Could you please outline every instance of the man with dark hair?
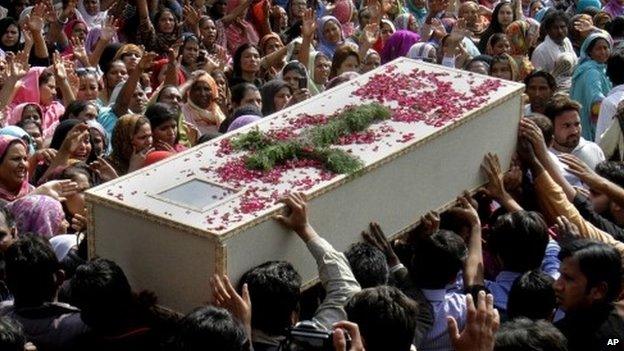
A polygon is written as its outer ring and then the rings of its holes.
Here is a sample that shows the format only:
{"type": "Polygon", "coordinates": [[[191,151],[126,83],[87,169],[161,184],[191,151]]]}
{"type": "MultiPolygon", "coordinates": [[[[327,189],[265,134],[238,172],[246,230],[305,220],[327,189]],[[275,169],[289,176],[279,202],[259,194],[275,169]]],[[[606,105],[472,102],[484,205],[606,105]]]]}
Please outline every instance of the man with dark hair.
{"type": "Polygon", "coordinates": [[[507,308],[507,316],[510,320],[521,317],[537,320],[542,319],[547,320],[551,320],[556,307],[556,301],[553,287],[554,279],[543,272],[539,270],[533,270],[524,273],[515,280],[509,292],[507,308]]]}
{"type": "Polygon", "coordinates": [[[417,304],[396,288],[388,286],[378,286],[373,288],[367,288],[353,295],[347,303],[345,308],[349,321],[354,322],[359,326],[366,351],[383,351],[387,350],[400,351],[409,351],[413,342],[416,328],[417,304]]]}
{"type": "Polygon", "coordinates": [[[199,351],[208,350],[231,351],[244,351],[249,349],[248,340],[243,327],[227,310],[221,308],[210,306],[197,308],[182,319],[172,342],[170,351],[199,351]]]}
{"type": "Polygon", "coordinates": [[[26,337],[42,350],[71,350],[76,348],[79,338],[87,331],[87,327],[80,319],[79,311],[72,306],[56,301],[57,292],[64,279],[64,273],[59,268],[59,263],[49,243],[43,238],[29,235],[22,237],[10,246],[5,254],[7,283],[10,291],[14,297],[14,304],[4,304],[0,309],[0,315],[14,318],[23,325],[26,337]]]}
{"type": "Polygon", "coordinates": [[[528,350],[537,351],[568,351],[566,338],[551,323],[541,320],[536,321],[525,318],[520,318],[504,323],[500,328],[496,336],[494,351],[524,351],[528,350]]]}
{"type": "MultiPolygon", "coordinates": [[[[446,286],[455,281],[458,273],[463,268],[468,251],[463,239],[457,234],[448,230],[439,230],[432,235],[421,239],[414,245],[414,251],[410,265],[409,272],[416,286],[422,289],[423,294],[432,307],[434,316],[433,326],[425,336],[424,340],[417,346],[419,350],[446,349],[452,347],[447,330],[447,316],[451,316],[458,322],[460,330],[465,326],[467,309],[464,295],[453,291],[447,291],[446,286]]],[[[478,220],[478,216],[475,211],[473,219],[478,220]]],[[[473,224],[478,225],[480,230],[480,224],[473,224]]]]}
{"type": "Polygon", "coordinates": [[[582,131],[579,112],[582,106],[577,102],[572,100],[566,96],[559,95],[550,99],[545,108],[545,115],[551,119],[554,127],[553,142],[551,149],[555,154],[571,154],[579,158],[593,169],[599,163],[605,160],[604,154],[598,145],[591,141],[585,140],[582,136],[582,131]]]}
{"type": "Polygon", "coordinates": [[[23,329],[19,322],[13,320],[7,317],[0,317],[0,350],[7,351],[19,351],[36,350],[33,345],[29,343],[27,344],[23,331],[23,329]]]}
{"type": "MultiPolygon", "coordinates": [[[[607,62],[607,75],[613,85],[613,87],[606,97],[602,101],[596,127],[596,137],[595,141],[602,146],[601,139],[604,133],[613,125],[619,130],[621,130],[621,125],[613,118],[616,114],[618,105],[624,100],[624,50],[622,49],[613,51],[607,62]]],[[[607,144],[611,140],[606,140],[607,144]]]]}
{"type": "MultiPolygon", "coordinates": [[[[85,339],[83,348],[91,350],[152,350],[158,347],[166,333],[167,328],[161,317],[154,313],[152,304],[140,304],[132,291],[130,285],[122,269],[112,261],[100,258],[79,266],[74,276],[70,282],[70,290],[72,303],[81,309],[80,315],[83,322],[91,328],[91,332],[85,339]]],[[[171,328],[175,323],[170,323],[171,328]]]]}
{"type": "MultiPolygon", "coordinates": [[[[254,349],[258,351],[265,350],[276,350],[284,339],[285,329],[293,325],[298,319],[301,282],[301,278],[291,265],[285,262],[272,261],[254,268],[244,274],[239,283],[240,288],[246,284],[251,300],[251,323],[254,349]]],[[[333,248],[331,244],[318,235],[308,221],[307,203],[303,193],[292,193],[282,200],[290,210],[289,216],[280,215],[275,218],[287,228],[295,232],[304,242],[317,263],[320,280],[326,294],[323,301],[316,311],[312,320],[318,328],[331,330],[334,323],[347,319],[343,306],[352,295],[360,291],[360,287],[352,272],[345,256],[333,248]]]]}
{"type": "Polygon", "coordinates": [[[368,288],[388,284],[389,270],[384,253],[376,247],[366,243],[355,243],[350,246],[348,250],[344,253],[348,260],[354,275],[362,288],[368,288]]]}
{"type": "MultiPolygon", "coordinates": [[[[586,239],[578,239],[570,242],[562,247],[559,257],[561,261],[561,277],[554,283],[554,288],[559,305],[566,313],[565,317],[554,325],[568,338],[570,350],[604,350],[609,349],[607,341],[617,339],[624,340],[624,319],[618,314],[613,305],[621,292],[622,284],[622,258],[616,249],[609,245],[586,239]]],[[[612,349],[621,350],[624,346],[617,345],[612,349]]]]}
{"type": "Polygon", "coordinates": [[[10,212],[4,207],[0,207],[0,252],[6,252],[9,246],[17,240],[17,228],[15,225],[14,219],[10,212]]]}
{"type": "Polygon", "coordinates": [[[251,298],[253,311],[252,316],[252,324],[254,329],[268,335],[280,335],[293,324],[299,309],[299,304],[301,297],[301,277],[290,263],[283,261],[268,261],[248,271],[240,278],[240,285],[247,283],[251,298]]]}
{"type": "Polygon", "coordinates": [[[546,15],[542,24],[547,35],[543,42],[537,46],[532,55],[531,60],[534,66],[538,70],[543,70],[547,72],[552,73],[554,69],[555,63],[559,55],[563,53],[568,53],[577,57],[574,49],[568,37],[568,27],[569,17],[562,11],[552,11],[546,15]]]}
{"type": "Polygon", "coordinates": [[[544,113],[545,106],[547,102],[557,90],[557,84],[555,78],[549,73],[545,71],[539,71],[539,70],[531,73],[525,77],[524,81],[525,87],[526,85],[525,91],[529,98],[529,104],[525,106],[525,115],[530,115],[534,113],[544,113]]]}

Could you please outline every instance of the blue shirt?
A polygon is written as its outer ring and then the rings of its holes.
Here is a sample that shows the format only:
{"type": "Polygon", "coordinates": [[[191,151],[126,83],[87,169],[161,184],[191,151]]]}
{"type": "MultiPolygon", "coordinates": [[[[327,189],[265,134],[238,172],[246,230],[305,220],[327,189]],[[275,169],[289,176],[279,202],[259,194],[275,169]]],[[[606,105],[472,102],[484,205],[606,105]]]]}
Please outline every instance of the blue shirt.
{"type": "Polygon", "coordinates": [[[449,292],[445,289],[422,289],[424,296],[430,303],[433,309],[434,315],[434,320],[432,328],[425,337],[422,343],[418,346],[418,350],[430,351],[437,350],[453,350],[448,332],[447,321],[448,316],[454,317],[458,324],[458,329],[463,330],[466,322],[467,310],[465,299],[465,295],[453,292],[449,292]]]}

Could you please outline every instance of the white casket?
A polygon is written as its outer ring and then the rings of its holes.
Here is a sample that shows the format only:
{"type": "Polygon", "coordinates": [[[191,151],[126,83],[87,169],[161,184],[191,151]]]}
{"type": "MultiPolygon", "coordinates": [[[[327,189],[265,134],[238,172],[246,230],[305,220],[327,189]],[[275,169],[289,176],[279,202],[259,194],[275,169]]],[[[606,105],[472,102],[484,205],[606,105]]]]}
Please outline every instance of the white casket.
{"type": "Polygon", "coordinates": [[[134,288],[156,291],[162,305],[184,312],[210,300],[209,278],[215,273],[226,273],[235,281],[248,269],[269,260],[286,260],[293,263],[308,286],[316,280],[316,266],[305,246],[296,235],[283,229],[272,217],[284,208],[274,201],[289,191],[304,191],[310,199],[311,222],[320,234],[341,251],[359,239],[361,231],[373,220],[380,223],[387,234],[396,234],[411,228],[419,217],[428,210],[446,207],[464,189],[473,190],[485,183],[479,167],[485,152],[497,152],[503,165],[508,164],[516,142],[517,127],[521,114],[523,85],[407,59],[399,59],[351,81],[244,128],[88,191],[89,229],[89,254],[114,260],[123,268],[134,288]],[[357,105],[377,100],[393,109],[392,118],[372,125],[364,132],[342,138],[334,148],[340,148],[361,159],[364,167],[352,174],[334,174],[313,163],[300,160],[278,166],[269,172],[249,171],[243,161],[247,151],[231,151],[231,139],[256,128],[278,139],[292,138],[307,129],[326,121],[327,117],[348,105],[357,105]]]}

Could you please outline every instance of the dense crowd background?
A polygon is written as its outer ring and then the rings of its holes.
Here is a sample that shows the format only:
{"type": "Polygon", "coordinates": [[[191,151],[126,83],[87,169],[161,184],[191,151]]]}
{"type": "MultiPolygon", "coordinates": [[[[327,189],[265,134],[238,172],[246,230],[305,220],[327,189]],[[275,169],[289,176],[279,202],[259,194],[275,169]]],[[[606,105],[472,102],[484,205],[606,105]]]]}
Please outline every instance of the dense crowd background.
{"type": "Polygon", "coordinates": [[[293,348],[292,326],[330,332],[329,347],[338,350],[624,350],[623,270],[624,240],[624,6],[623,0],[515,0],[511,2],[430,0],[130,0],[66,0],[60,1],[0,0],[0,202],[0,349],[5,350],[272,350],[293,348]],[[290,213],[276,218],[299,235],[318,265],[321,286],[303,295],[300,276],[289,262],[271,261],[249,270],[238,283],[225,276],[212,277],[212,305],[199,307],[185,316],[159,308],[153,293],[133,291],[122,269],[109,259],[87,259],[85,190],[135,170],[302,101],[402,56],[526,84],[526,107],[519,128],[519,143],[510,170],[493,154],[484,155],[483,170],[490,182],[474,195],[460,193],[456,205],[443,213],[427,212],[416,229],[389,243],[380,224],[373,223],[345,253],[338,252],[309,223],[305,196],[296,192],[283,199],[290,213]]]}

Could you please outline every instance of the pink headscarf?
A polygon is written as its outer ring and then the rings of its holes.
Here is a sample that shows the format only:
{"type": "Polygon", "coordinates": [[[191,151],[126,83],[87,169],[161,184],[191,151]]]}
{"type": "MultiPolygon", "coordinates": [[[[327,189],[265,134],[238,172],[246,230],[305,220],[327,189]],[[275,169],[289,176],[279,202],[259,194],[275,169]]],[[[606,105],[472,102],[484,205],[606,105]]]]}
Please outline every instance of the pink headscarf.
{"type": "Polygon", "coordinates": [[[15,219],[17,228],[20,233],[33,233],[37,235],[48,239],[56,235],[65,233],[60,233],[62,221],[64,220],[65,216],[61,203],[54,198],[44,195],[29,195],[16,200],[8,204],[7,208],[15,219]]]}
{"type": "Polygon", "coordinates": [[[26,107],[31,105],[35,107],[39,112],[41,118],[43,118],[43,111],[39,104],[30,102],[24,102],[14,107],[8,117],[7,122],[8,125],[14,125],[20,122],[22,118],[23,111],[26,107]]]}
{"type": "MultiPolygon", "coordinates": [[[[33,188],[28,182],[28,174],[26,174],[25,178],[17,194],[13,193],[6,189],[0,184],[0,199],[7,201],[13,201],[28,194],[33,188]]],[[[28,147],[23,140],[13,136],[5,135],[0,135],[0,157],[3,161],[10,146],[14,143],[21,143],[28,151],[28,147]]]]}
{"type": "Polygon", "coordinates": [[[41,108],[43,113],[42,118],[42,126],[44,139],[45,138],[51,137],[58,123],[60,116],[62,116],[65,111],[65,107],[57,101],[53,101],[50,105],[41,105],[40,99],[39,82],[39,77],[47,67],[32,67],[26,75],[19,81],[15,95],[9,107],[10,111],[9,115],[13,115],[13,109],[23,103],[33,103],[38,104],[41,108]]]}

